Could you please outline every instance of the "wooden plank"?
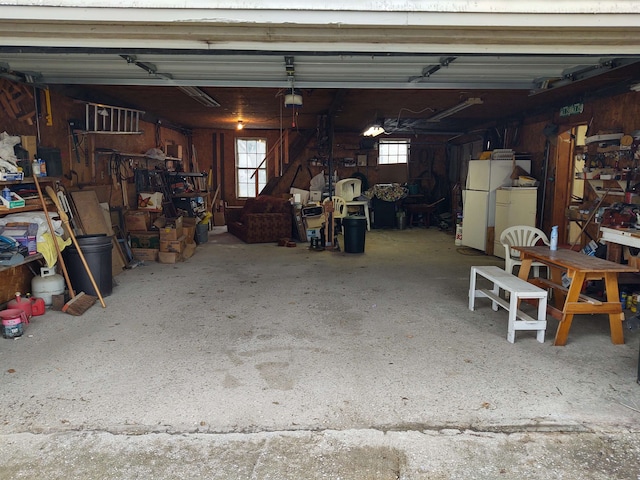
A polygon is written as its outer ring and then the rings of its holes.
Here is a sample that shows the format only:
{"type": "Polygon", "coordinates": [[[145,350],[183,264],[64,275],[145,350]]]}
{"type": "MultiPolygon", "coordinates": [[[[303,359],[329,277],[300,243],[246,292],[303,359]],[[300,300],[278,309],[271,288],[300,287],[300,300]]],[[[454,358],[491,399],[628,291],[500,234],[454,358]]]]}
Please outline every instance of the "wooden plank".
{"type": "Polygon", "coordinates": [[[122,271],[126,264],[122,259],[123,255],[117,253],[117,251],[121,251],[120,246],[114,236],[110,221],[105,219],[104,209],[100,206],[96,192],[92,190],[82,190],[69,193],[76,207],[78,216],[83,226],[84,235],[95,235],[104,234],[110,236],[115,249],[117,249],[115,254],[112,254],[112,275],[117,275],[122,271]]]}
{"type": "Polygon", "coordinates": [[[11,118],[16,119],[16,116],[12,109],[8,99],[7,98],[5,93],[4,92],[0,92],[0,102],[2,105],[5,111],[11,118]]]}
{"type": "MultiPolygon", "coordinates": [[[[483,296],[491,300],[499,305],[504,309],[510,312],[510,303],[501,297],[495,294],[489,289],[480,289],[475,292],[482,292],[483,296]]],[[[526,313],[519,309],[516,312],[516,318],[525,322],[536,323],[540,321],[532,317],[526,313]]],[[[535,299],[535,300],[539,301],[541,299],[535,299]]],[[[533,301],[534,299],[530,299],[533,301]]]]}
{"type": "Polygon", "coordinates": [[[84,234],[89,235],[103,234],[110,235],[112,232],[111,226],[106,223],[99,202],[96,192],[92,190],[82,190],[69,193],[76,207],[78,217],[82,223],[84,234]]]}
{"type": "MultiPolygon", "coordinates": [[[[535,283],[538,284],[544,288],[545,287],[553,288],[555,290],[561,291],[568,294],[569,289],[560,284],[554,282],[550,280],[541,277],[535,279],[535,283]]],[[[604,303],[601,301],[583,294],[580,294],[579,298],[583,302],[588,303],[592,305],[601,305],[604,303]]]]}
{"type": "Polygon", "coordinates": [[[109,227],[110,234],[112,242],[112,277],[122,272],[128,263],[120,245],[115,235],[111,221],[111,217],[108,203],[102,205],[101,209],[106,223],[109,227]],[[106,205],[106,208],[103,206],[106,205]]]}

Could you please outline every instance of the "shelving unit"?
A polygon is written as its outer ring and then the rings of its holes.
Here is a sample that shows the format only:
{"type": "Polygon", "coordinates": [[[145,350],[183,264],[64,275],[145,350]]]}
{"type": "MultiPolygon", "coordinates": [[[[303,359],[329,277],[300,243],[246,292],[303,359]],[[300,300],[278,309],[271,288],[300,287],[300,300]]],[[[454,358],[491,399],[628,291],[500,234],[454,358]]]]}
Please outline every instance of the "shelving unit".
{"type": "MultiPolygon", "coordinates": [[[[21,195],[25,200],[25,207],[7,208],[0,204],[0,217],[9,214],[43,210],[40,200],[37,196],[37,193],[34,188],[36,196],[32,198],[25,198],[25,195],[21,195]]],[[[0,181],[0,190],[7,186],[16,186],[35,185],[33,178],[27,178],[21,181],[0,181]]],[[[42,177],[38,180],[40,184],[53,184],[61,180],[57,177],[42,177]]],[[[53,206],[53,203],[45,195],[45,200],[48,206],[53,206]]]]}
{"type": "MultiPolygon", "coordinates": [[[[13,295],[16,291],[27,292],[31,290],[31,280],[34,274],[33,262],[44,262],[43,254],[37,253],[26,257],[23,261],[15,265],[0,265],[0,303],[11,299],[13,295]]],[[[25,198],[26,204],[24,207],[12,208],[0,208],[0,219],[10,214],[38,211],[42,211],[42,205],[35,189],[35,182],[32,177],[19,181],[0,181],[0,190],[6,186],[13,187],[19,186],[32,188],[35,193],[35,197],[30,195],[25,198]]],[[[59,177],[42,177],[38,179],[42,189],[44,189],[44,185],[50,185],[59,181],[59,177]]],[[[45,194],[45,200],[47,203],[47,207],[54,205],[45,194]]],[[[20,192],[24,192],[24,187],[20,192]]]]}

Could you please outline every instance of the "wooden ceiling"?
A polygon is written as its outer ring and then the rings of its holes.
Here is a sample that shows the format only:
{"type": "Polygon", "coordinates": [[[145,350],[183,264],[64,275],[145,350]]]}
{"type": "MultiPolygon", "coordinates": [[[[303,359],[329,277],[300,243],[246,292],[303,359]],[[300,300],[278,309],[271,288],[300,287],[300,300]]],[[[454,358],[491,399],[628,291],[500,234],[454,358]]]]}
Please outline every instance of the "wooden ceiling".
{"type": "Polygon", "coordinates": [[[303,106],[293,108],[284,106],[284,95],[290,93],[288,89],[260,87],[199,87],[219,103],[220,107],[205,107],[175,87],[138,85],[89,85],[57,86],[64,93],[86,100],[144,110],[146,119],[157,119],[190,129],[203,128],[234,129],[240,119],[247,130],[291,128],[304,130],[316,128],[318,117],[331,111],[335,112],[334,127],[336,131],[361,133],[369,124],[384,120],[387,133],[407,134],[436,133],[455,135],[488,125],[521,119],[547,109],[553,109],[608,93],[629,91],[629,84],[640,79],[640,64],[636,63],[560,87],[536,93],[521,89],[468,89],[464,88],[414,89],[396,89],[335,88],[302,88],[298,90],[303,100],[303,106]],[[483,104],[473,105],[438,122],[427,122],[428,117],[460,103],[469,98],[480,98],[483,104]]]}

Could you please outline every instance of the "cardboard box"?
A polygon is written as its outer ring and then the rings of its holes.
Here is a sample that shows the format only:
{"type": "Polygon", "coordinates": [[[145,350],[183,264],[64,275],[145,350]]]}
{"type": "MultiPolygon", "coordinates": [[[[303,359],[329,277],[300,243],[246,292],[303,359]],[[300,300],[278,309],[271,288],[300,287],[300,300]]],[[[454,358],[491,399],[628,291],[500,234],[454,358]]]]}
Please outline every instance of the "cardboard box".
{"type": "Polygon", "coordinates": [[[222,226],[226,225],[225,215],[224,212],[213,212],[213,222],[214,226],[222,226]]]}
{"type": "Polygon", "coordinates": [[[322,215],[315,215],[313,216],[309,216],[303,217],[304,222],[307,229],[320,228],[324,222],[324,216],[322,215]]]}
{"type": "Polygon", "coordinates": [[[195,252],[196,248],[196,244],[194,243],[190,243],[192,244],[187,243],[183,252],[182,253],[183,259],[187,259],[191,257],[195,252]]]}
{"type": "Polygon", "coordinates": [[[179,217],[174,219],[165,219],[163,227],[159,229],[160,236],[160,240],[176,240],[183,236],[183,217],[179,217]]]}
{"type": "Polygon", "coordinates": [[[11,192],[11,200],[8,200],[3,197],[0,197],[4,206],[10,209],[15,208],[24,207],[25,205],[25,200],[16,193],[15,192],[11,192]]]}
{"type": "Polygon", "coordinates": [[[182,261],[182,255],[181,253],[171,252],[159,252],[158,255],[158,259],[160,263],[171,264],[178,263],[176,262],[182,261]]]}
{"type": "Polygon", "coordinates": [[[130,242],[132,248],[151,249],[160,249],[160,236],[158,232],[130,232],[130,242]]]}
{"type": "Polygon", "coordinates": [[[196,229],[195,225],[193,226],[184,226],[183,229],[183,235],[185,239],[185,243],[187,244],[191,244],[195,243],[195,233],[196,229]]]}
{"type": "Polygon", "coordinates": [[[0,172],[0,181],[22,181],[24,178],[24,172],[0,172]]]}
{"type": "Polygon", "coordinates": [[[181,253],[184,251],[186,244],[186,238],[184,234],[178,239],[174,240],[170,240],[160,239],[160,252],[170,252],[181,253]]]}
{"type": "Polygon", "coordinates": [[[0,235],[12,238],[20,244],[28,249],[29,255],[37,254],[37,239],[38,223],[20,223],[10,226],[0,227],[0,235]]]}
{"type": "Polygon", "coordinates": [[[309,200],[311,202],[321,202],[322,200],[322,192],[320,191],[316,191],[312,190],[310,191],[309,200]]]}
{"type": "Polygon", "coordinates": [[[142,210],[132,210],[125,213],[125,224],[127,231],[148,231],[151,225],[150,212],[142,210]]]}
{"type": "Polygon", "coordinates": [[[181,145],[168,144],[167,146],[166,144],[166,156],[181,159],[183,158],[183,146],[181,145]]]}
{"type": "Polygon", "coordinates": [[[21,144],[22,148],[28,152],[28,156],[30,163],[37,155],[37,140],[36,136],[21,136],[21,144]]]}
{"type": "Polygon", "coordinates": [[[150,249],[132,248],[133,258],[137,260],[146,261],[157,261],[158,257],[159,251],[158,249],[150,249]]]}
{"type": "Polygon", "coordinates": [[[150,193],[140,192],[138,195],[138,208],[158,211],[162,211],[162,206],[163,196],[161,192],[154,192],[150,193]]]}
{"type": "Polygon", "coordinates": [[[183,236],[184,234],[186,244],[191,244],[195,243],[195,235],[197,219],[192,217],[183,217],[183,236]]]}

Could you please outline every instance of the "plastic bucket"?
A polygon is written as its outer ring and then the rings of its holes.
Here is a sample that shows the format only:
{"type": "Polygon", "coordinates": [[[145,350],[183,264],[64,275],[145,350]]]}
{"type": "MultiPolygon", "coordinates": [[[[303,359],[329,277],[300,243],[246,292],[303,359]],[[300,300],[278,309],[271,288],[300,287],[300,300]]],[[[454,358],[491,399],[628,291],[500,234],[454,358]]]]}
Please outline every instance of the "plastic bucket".
{"type": "Polygon", "coordinates": [[[208,224],[204,223],[200,223],[196,224],[196,232],[195,239],[197,244],[201,244],[209,242],[208,241],[208,224]]]}
{"type": "MultiPolygon", "coordinates": [[[[97,235],[78,236],[77,241],[102,296],[109,296],[112,292],[112,238],[103,234],[97,235]]],[[[83,264],[79,253],[74,244],[62,250],[72,286],[76,293],[83,292],[90,295],[97,296],[97,293],[94,288],[83,264]]]]}
{"type": "Polygon", "coordinates": [[[363,253],[365,248],[366,220],[366,216],[347,216],[342,219],[343,230],[344,234],[344,251],[348,253],[363,253]]]}

